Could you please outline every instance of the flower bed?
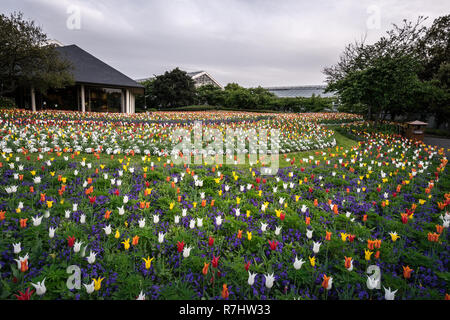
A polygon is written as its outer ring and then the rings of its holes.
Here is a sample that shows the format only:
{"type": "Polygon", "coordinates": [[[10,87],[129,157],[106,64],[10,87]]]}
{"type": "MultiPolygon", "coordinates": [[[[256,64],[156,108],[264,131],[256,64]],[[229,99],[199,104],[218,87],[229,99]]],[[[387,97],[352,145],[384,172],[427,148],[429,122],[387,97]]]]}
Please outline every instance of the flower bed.
{"type": "MultiPolygon", "coordinates": [[[[0,296],[4,299],[175,299],[443,299],[448,292],[448,237],[450,193],[447,189],[449,178],[443,151],[389,135],[354,130],[354,134],[365,137],[353,148],[328,147],[307,158],[299,158],[273,176],[263,176],[258,166],[210,165],[175,166],[164,152],[154,156],[145,155],[138,141],[149,141],[151,127],[141,127],[104,121],[96,122],[46,120],[44,115],[36,116],[33,124],[23,115],[3,118],[0,127],[3,153],[0,162],[1,185],[0,190],[0,296]],[[81,287],[67,287],[68,277],[75,283],[79,269],[81,287]],[[121,152],[107,154],[106,150],[117,145],[121,152]],[[34,148],[21,148],[31,140],[34,148]],[[134,151],[138,144],[141,155],[134,151]]],[[[332,132],[306,120],[298,120],[294,114],[270,121],[283,132],[292,134],[288,141],[295,141],[321,132],[326,137],[332,137],[332,132]]],[[[171,129],[152,133],[161,137],[171,129]]]]}

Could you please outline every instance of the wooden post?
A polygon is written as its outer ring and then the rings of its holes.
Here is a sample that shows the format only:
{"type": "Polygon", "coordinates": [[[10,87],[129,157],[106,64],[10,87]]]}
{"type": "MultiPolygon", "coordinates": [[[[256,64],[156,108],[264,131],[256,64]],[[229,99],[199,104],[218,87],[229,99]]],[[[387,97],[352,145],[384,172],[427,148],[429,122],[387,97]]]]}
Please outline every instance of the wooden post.
{"type": "Polygon", "coordinates": [[[85,112],[85,92],[84,85],[81,85],[81,111],[84,112],[85,112]]]}
{"type": "Polygon", "coordinates": [[[125,107],[126,113],[130,113],[130,94],[128,89],[126,89],[126,97],[125,101],[126,99],[125,107]]]}
{"type": "Polygon", "coordinates": [[[125,113],[125,100],[124,89],[121,89],[121,113],[125,113]]]}
{"type": "Polygon", "coordinates": [[[35,112],[36,112],[36,104],[35,91],[34,87],[31,87],[31,101],[32,111],[35,112]]]}

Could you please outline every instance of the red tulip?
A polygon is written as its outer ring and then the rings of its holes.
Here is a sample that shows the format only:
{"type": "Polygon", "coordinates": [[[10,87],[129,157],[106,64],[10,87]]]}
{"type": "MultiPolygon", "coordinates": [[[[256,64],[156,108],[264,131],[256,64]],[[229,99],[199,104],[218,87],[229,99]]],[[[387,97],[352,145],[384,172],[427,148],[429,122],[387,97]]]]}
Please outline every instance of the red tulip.
{"type": "Polygon", "coordinates": [[[68,241],[68,245],[70,248],[73,247],[75,241],[75,237],[73,235],[72,237],[68,237],[67,239],[68,241]]]}
{"type": "Polygon", "coordinates": [[[213,246],[214,242],[214,238],[213,237],[209,237],[208,245],[211,246],[213,246]]]}
{"type": "Polygon", "coordinates": [[[24,294],[20,290],[19,293],[21,295],[14,295],[16,296],[18,300],[30,300],[31,295],[35,292],[35,290],[29,291],[31,289],[29,288],[28,287],[24,294]]]}
{"type": "Polygon", "coordinates": [[[245,270],[248,271],[251,264],[251,261],[248,261],[245,265],[245,270]]]}
{"type": "Polygon", "coordinates": [[[213,254],[213,258],[211,263],[213,268],[217,268],[218,266],[218,261],[220,257],[221,256],[215,257],[213,254]]]}
{"type": "Polygon", "coordinates": [[[182,252],[185,244],[184,245],[184,241],[179,242],[179,240],[177,244],[177,249],[179,253],[182,252]]]}
{"type": "Polygon", "coordinates": [[[270,248],[273,252],[273,250],[276,250],[278,243],[279,245],[278,241],[275,241],[275,240],[271,242],[272,241],[268,240],[269,246],[270,244],[270,248]]]}

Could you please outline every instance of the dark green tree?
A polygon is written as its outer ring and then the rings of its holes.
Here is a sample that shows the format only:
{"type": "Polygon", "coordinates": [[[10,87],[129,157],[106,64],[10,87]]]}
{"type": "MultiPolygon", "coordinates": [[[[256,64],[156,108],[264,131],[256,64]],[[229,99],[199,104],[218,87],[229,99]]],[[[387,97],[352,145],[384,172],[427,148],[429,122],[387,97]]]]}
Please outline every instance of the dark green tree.
{"type": "Polygon", "coordinates": [[[222,106],[224,105],[225,97],[225,91],[220,88],[216,86],[211,84],[206,84],[208,85],[204,85],[197,88],[197,103],[203,105],[218,106],[222,106]]]}
{"type": "Polygon", "coordinates": [[[3,14],[0,15],[0,96],[12,92],[19,86],[32,86],[36,89],[44,92],[51,88],[60,88],[73,83],[73,77],[71,71],[71,64],[60,56],[53,45],[48,45],[48,39],[46,34],[32,21],[24,20],[22,13],[13,13],[9,17],[3,14]]]}
{"type": "Polygon", "coordinates": [[[187,106],[195,103],[196,95],[196,90],[194,82],[191,77],[188,76],[186,72],[179,69],[178,67],[169,72],[167,71],[162,75],[157,76],[152,83],[152,93],[156,105],[162,108],[170,108],[187,106]]]}
{"type": "Polygon", "coordinates": [[[423,119],[431,113],[435,115],[438,124],[449,118],[448,74],[448,69],[450,49],[450,17],[448,15],[436,19],[428,30],[422,23],[427,19],[421,16],[414,22],[404,20],[401,26],[396,25],[375,43],[368,45],[364,40],[353,43],[346,46],[337,64],[324,69],[328,85],[326,91],[337,91],[341,102],[340,110],[362,113],[370,119],[380,120],[389,113],[392,116],[403,114],[408,116],[419,113],[423,119]]]}

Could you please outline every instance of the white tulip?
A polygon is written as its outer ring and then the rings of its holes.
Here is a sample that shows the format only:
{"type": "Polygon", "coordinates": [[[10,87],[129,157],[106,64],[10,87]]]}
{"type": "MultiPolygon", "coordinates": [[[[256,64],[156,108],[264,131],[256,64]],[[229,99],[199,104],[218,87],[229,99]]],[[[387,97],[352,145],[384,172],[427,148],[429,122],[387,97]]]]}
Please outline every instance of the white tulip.
{"type": "Polygon", "coordinates": [[[159,232],[158,235],[158,242],[161,243],[164,241],[165,233],[161,232],[159,232]]]}
{"type": "Polygon", "coordinates": [[[55,234],[56,228],[50,227],[49,230],[49,238],[53,238],[55,234]]]}
{"type": "Polygon", "coordinates": [[[216,225],[219,226],[222,224],[222,217],[221,216],[217,216],[216,219],[216,225]]]}
{"type": "Polygon", "coordinates": [[[90,294],[93,292],[95,287],[94,286],[94,281],[91,282],[91,283],[87,285],[86,284],[82,284],[85,286],[86,290],[87,293],[90,294]]]}
{"type": "Polygon", "coordinates": [[[94,263],[96,259],[96,254],[98,253],[94,253],[91,249],[90,254],[87,258],[86,258],[89,264],[93,264],[94,263]]]}
{"type": "Polygon", "coordinates": [[[112,230],[111,231],[111,226],[109,225],[103,228],[103,229],[106,235],[107,235],[111,234],[112,230]]]}
{"type": "Polygon", "coordinates": [[[306,233],[307,238],[310,239],[312,238],[313,230],[309,230],[309,228],[306,233]]]}
{"type": "Polygon", "coordinates": [[[320,242],[313,242],[313,252],[316,254],[319,252],[321,244],[320,242]]]}
{"type": "Polygon", "coordinates": [[[38,216],[34,217],[32,217],[33,222],[33,226],[39,226],[41,224],[43,217],[43,216],[40,217],[38,216]]]}
{"type": "Polygon", "coordinates": [[[79,242],[78,239],[74,244],[73,249],[75,253],[79,252],[80,251],[81,245],[83,242],[79,242]]]}
{"type": "Polygon", "coordinates": [[[123,215],[124,213],[124,206],[118,208],[118,213],[119,215],[123,215]]]}
{"type": "Polygon", "coordinates": [[[159,215],[153,215],[153,223],[157,224],[158,223],[160,219],[159,220],[159,215]]]}
{"type": "Polygon", "coordinates": [[[256,273],[253,274],[249,271],[248,270],[249,275],[248,279],[248,283],[251,287],[254,284],[256,275],[258,274],[256,273]]]}
{"type": "Polygon", "coordinates": [[[261,222],[261,229],[263,232],[267,230],[267,228],[268,224],[261,222]]]}
{"type": "Polygon", "coordinates": [[[189,257],[191,249],[193,248],[189,247],[185,247],[183,250],[183,257],[185,258],[189,257]]]}
{"type": "Polygon", "coordinates": [[[326,289],[326,290],[330,290],[332,287],[332,283],[333,279],[331,276],[328,281],[328,285],[326,289]]]}
{"type": "Polygon", "coordinates": [[[41,282],[37,282],[37,284],[31,283],[31,285],[35,287],[36,291],[36,294],[40,296],[44,294],[45,294],[46,290],[45,283],[45,277],[41,282]]]}
{"type": "Polygon", "coordinates": [[[268,289],[272,288],[275,279],[273,274],[274,273],[265,275],[265,285],[268,289]]]}
{"type": "Polygon", "coordinates": [[[298,260],[297,256],[295,257],[294,268],[297,270],[299,270],[305,262],[303,259],[298,260]]]}
{"type": "Polygon", "coordinates": [[[145,226],[145,218],[143,218],[138,221],[139,225],[140,228],[144,228],[145,226]]]}
{"type": "Polygon", "coordinates": [[[277,226],[275,230],[275,235],[280,235],[280,234],[282,227],[278,226],[277,226]]]}
{"type": "Polygon", "coordinates": [[[203,218],[197,218],[197,227],[202,227],[203,225],[203,218]]]}
{"type": "Polygon", "coordinates": [[[13,245],[13,251],[16,255],[17,254],[21,252],[21,243],[19,242],[20,243],[15,243],[11,244],[13,245]]]}
{"type": "Polygon", "coordinates": [[[143,292],[142,290],[136,300],[146,300],[146,296],[143,292]]]}
{"type": "Polygon", "coordinates": [[[388,300],[394,300],[395,296],[395,293],[399,290],[391,291],[390,286],[387,290],[385,287],[383,287],[385,291],[385,299],[388,300]]]}
{"type": "Polygon", "coordinates": [[[176,223],[177,225],[180,221],[180,216],[176,215],[174,218],[175,225],[176,223]]]}
{"type": "Polygon", "coordinates": [[[85,223],[86,219],[86,215],[85,214],[81,214],[80,217],[80,223],[83,224],[85,223]]]}

